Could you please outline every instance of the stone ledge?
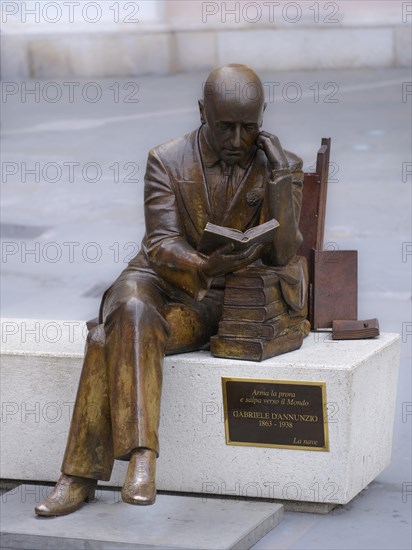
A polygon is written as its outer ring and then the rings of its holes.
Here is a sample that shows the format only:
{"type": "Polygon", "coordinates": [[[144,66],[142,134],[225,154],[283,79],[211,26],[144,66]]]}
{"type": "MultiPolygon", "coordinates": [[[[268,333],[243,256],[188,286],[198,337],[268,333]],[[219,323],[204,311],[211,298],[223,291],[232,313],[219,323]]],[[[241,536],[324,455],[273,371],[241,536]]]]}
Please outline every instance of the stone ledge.
{"type": "Polygon", "coordinates": [[[90,78],[135,77],[146,74],[168,74],[179,71],[205,70],[227,62],[238,62],[249,63],[257,70],[305,70],[326,68],[343,69],[369,67],[409,66],[411,62],[411,36],[407,25],[386,24],[377,26],[361,25],[323,25],[290,27],[269,25],[255,26],[228,25],[176,28],[166,25],[158,25],[135,31],[108,28],[100,33],[81,30],[66,32],[42,32],[24,34],[8,33],[2,35],[2,79],[42,79],[63,77],[90,78]]]}
{"type": "MultiPolygon", "coordinates": [[[[161,453],[158,463],[158,489],[168,491],[254,497],[332,504],[346,504],[390,464],[400,345],[400,337],[395,334],[382,334],[378,339],[355,341],[332,341],[329,334],[312,333],[305,340],[301,349],[260,363],[212,358],[208,352],[202,352],[171,356],[165,359],[160,433],[161,453]],[[225,445],[221,382],[221,377],[232,377],[325,382],[328,402],[330,452],[225,445]]],[[[2,411],[2,477],[7,479],[54,481],[58,476],[82,363],[85,332],[84,322],[2,319],[3,358],[1,371],[2,411]]],[[[126,463],[117,462],[109,484],[118,488],[123,483],[126,463]]]]}

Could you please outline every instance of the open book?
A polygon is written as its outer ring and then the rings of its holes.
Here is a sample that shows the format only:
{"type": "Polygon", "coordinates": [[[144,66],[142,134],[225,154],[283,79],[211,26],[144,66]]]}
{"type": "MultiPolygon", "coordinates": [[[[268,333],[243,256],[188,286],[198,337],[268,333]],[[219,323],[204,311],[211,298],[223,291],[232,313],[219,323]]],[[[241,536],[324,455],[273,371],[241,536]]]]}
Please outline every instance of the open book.
{"type": "Polygon", "coordinates": [[[252,244],[259,244],[269,242],[273,237],[275,230],[280,224],[277,220],[273,219],[263,224],[251,228],[244,232],[236,229],[216,225],[209,222],[207,223],[199,245],[199,250],[203,252],[211,252],[224,245],[230,243],[234,243],[237,250],[241,250],[252,244]]]}

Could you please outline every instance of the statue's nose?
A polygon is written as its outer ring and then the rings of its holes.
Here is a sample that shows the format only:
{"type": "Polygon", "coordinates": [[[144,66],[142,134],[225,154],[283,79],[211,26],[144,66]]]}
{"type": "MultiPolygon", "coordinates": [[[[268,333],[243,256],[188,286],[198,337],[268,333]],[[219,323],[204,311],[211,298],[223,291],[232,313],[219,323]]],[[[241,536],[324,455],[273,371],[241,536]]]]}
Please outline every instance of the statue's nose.
{"type": "Polygon", "coordinates": [[[238,148],[240,147],[241,141],[241,125],[239,124],[238,123],[235,127],[232,141],[233,147],[238,148]]]}

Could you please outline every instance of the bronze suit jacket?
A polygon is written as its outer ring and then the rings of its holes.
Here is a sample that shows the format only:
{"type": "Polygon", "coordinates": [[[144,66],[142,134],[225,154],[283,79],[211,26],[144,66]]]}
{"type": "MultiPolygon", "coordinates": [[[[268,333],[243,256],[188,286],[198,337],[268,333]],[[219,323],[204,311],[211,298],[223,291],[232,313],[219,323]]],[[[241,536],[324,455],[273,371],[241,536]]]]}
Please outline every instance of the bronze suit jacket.
{"type": "MultiPolygon", "coordinates": [[[[205,226],[211,217],[209,196],[199,148],[199,129],[185,136],[154,148],[149,152],[145,180],[145,216],[146,232],[140,252],[130,263],[128,268],[154,272],[169,286],[182,290],[191,297],[201,301],[213,281],[204,278],[199,268],[204,257],[197,249],[205,226]]],[[[286,152],[292,176],[293,211],[287,214],[293,216],[294,234],[282,235],[280,226],[276,231],[276,240],[265,251],[262,257],[264,263],[276,266],[276,249],[281,246],[288,252],[277,266],[283,289],[287,295],[298,295],[286,300],[295,310],[302,306],[302,268],[293,260],[302,239],[298,226],[302,193],[302,160],[291,152],[286,152]]],[[[263,150],[257,149],[255,155],[228,209],[222,225],[235,228],[244,231],[269,219],[267,204],[271,199],[267,191],[272,169],[263,150]]]]}

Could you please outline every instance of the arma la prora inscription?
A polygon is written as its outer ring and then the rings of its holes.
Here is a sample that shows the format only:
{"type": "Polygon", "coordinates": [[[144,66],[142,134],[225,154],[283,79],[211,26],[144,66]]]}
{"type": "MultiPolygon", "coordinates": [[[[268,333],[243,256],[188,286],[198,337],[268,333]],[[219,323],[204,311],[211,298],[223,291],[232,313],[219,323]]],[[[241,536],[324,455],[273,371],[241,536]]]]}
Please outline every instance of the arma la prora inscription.
{"type": "Polygon", "coordinates": [[[262,446],[301,450],[324,451],[329,451],[328,426],[326,412],[326,384],[322,382],[278,381],[262,379],[228,378],[222,378],[226,440],[227,445],[262,446]]]}

